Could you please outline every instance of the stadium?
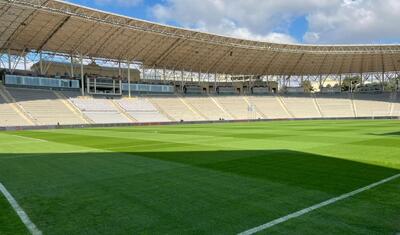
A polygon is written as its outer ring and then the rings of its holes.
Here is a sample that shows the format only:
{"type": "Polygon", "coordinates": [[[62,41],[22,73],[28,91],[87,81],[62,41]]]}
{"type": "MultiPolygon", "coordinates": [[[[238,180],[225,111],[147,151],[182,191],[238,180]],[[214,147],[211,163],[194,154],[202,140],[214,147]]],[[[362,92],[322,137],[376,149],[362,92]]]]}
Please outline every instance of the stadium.
{"type": "Polygon", "coordinates": [[[0,234],[324,234],[385,234],[396,235],[400,233],[400,44],[348,45],[286,44],[242,39],[154,23],[57,0],[0,0],[0,234]]]}

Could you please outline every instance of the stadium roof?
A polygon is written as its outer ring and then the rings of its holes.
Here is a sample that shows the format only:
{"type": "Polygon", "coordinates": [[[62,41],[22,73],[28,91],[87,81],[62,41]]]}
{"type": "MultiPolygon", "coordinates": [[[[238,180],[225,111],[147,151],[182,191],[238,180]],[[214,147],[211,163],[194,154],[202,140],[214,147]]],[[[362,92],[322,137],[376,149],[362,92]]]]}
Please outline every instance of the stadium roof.
{"type": "Polygon", "coordinates": [[[88,57],[141,62],[147,67],[161,68],[209,73],[217,73],[237,75],[308,75],[383,72],[400,71],[400,45],[316,45],[280,44],[239,39],[158,24],[105,12],[57,0],[0,0],[0,51],[15,53],[25,51],[44,51],[75,55],[81,54],[88,57]]]}

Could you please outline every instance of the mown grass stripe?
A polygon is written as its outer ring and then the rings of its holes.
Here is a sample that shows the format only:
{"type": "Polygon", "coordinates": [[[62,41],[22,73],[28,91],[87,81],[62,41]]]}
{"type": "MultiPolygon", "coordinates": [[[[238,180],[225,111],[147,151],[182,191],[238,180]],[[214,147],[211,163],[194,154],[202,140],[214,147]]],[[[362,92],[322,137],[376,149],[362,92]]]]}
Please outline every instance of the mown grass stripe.
{"type": "Polygon", "coordinates": [[[32,141],[39,142],[47,142],[49,141],[37,138],[30,137],[18,135],[8,134],[10,136],[16,137],[32,141]]]}
{"type": "Polygon", "coordinates": [[[24,210],[23,210],[15,199],[9,192],[1,182],[0,185],[0,190],[10,204],[21,220],[25,225],[32,235],[42,235],[42,233],[30,219],[29,217],[24,210]]]}
{"type": "Polygon", "coordinates": [[[400,178],[400,174],[398,174],[382,180],[369,185],[351,192],[347,193],[320,203],[304,209],[298,211],[279,218],[264,224],[245,231],[238,234],[239,235],[251,235],[262,231],[272,227],[279,224],[283,223],[291,219],[301,216],[318,209],[335,203],[339,201],[343,200],[378,186],[394,180],[400,178]]]}

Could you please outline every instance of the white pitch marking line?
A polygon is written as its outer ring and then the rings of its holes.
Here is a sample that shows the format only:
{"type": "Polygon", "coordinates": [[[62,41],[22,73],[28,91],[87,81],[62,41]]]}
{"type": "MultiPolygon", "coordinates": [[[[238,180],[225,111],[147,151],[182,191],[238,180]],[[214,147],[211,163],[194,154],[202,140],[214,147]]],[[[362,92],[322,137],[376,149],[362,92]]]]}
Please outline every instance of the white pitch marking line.
{"type": "Polygon", "coordinates": [[[16,145],[20,145],[33,143],[37,143],[39,141],[29,141],[25,142],[11,143],[1,143],[0,146],[8,146],[12,145],[12,146],[16,145]]]}
{"type": "Polygon", "coordinates": [[[42,235],[42,233],[30,219],[24,210],[23,210],[15,199],[8,191],[2,183],[0,183],[0,190],[5,197],[8,201],[21,220],[25,225],[32,235],[42,235]]]}
{"type": "Polygon", "coordinates": [[[49,142],[46,140],[36,138],[23,136],[8,134],[8,135],[16,137],[23,138],[21,139],[33,140],[37,142],[49,142]]]}
{"type": "Polygon", "coordinates": [[[398,174],[391,177],[382,180],[364,187],[348,193],[339,196],[320,203],[307,208],[301,210],[285,216],[274,220],[259,226],[240,233],[237,235],[251,235],[272,227],[279,224],[287,221],[294,218],[299,217],[310,212],[337,202],[348,198],[368,190],[393,180],[400,178],[400,174],[398,174]]]}

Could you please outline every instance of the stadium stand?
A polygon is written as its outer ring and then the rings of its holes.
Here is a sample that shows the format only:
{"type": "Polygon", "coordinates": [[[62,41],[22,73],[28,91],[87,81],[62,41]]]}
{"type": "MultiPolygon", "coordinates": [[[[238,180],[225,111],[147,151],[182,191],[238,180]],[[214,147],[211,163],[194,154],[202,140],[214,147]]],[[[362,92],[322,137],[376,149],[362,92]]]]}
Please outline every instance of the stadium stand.
{"type": "Polygon", "coordinates": [[[348,94],[337,94],[331,93],[333,94],[326,93],[328,94],[315,94],[316,100],[320,108],[323,117],[329,118],[344,117],[354,117],[354,114],[352,106],[352,102],[348,94]]]}
{"type": "Polygon", "coordinates": [[[124,109],[122,108],[117,100],[111,99],[109,100],[114,107],[119,111],[119,113],[131,122],[137,122],[137,120],[132,116],[124,109]]]}
{"type": "Polygon", "coordinates": [[[275,119],[290,118],[290,114],[288,114],[284,108],[281,105],[275,96],[249,96],[248,98],[251,103],[255,105],[265,118],[270,119],[275,119]]]}
{"type": "Polygon", "coordinates": [[[87,124],[133,123],[157,123],[175,121],[205,121],[228,120],[266,119],[319,118],[354,118],[400,116],[400,96],[395,93],[352,93],[336,93],[294,94],[281,96],[277,95],[263,95],[241,96],[236,95],[226,96],[212,96],[194,95],[190,96],[168,95],[143,95],[139,97],[106,99],[107,98],[94,98],[90,96],[82,97],[78,91],[58,91],[8,87],[0,86],[0,126],[58,125],[87,124]]]}
{"type": "Polygon", "coordinates": [[[390,107],[391,105],[390,94],[386,93],[380,94],[372,94],[354,93],[353,96],[355,107],[357,114],[358,117],[370,117],[389,116],[390,114],[390,107]]]}
{"type": "Polygon", "coordinates": [[[287,95],[282,97],[282,99],[285,105],[290,111],[291,114],[293,114],[294,118],[320,118],[322,117],[318,110],[318,109],[315,104],[312,97],[308,94],[303,95],[299,94],[295,94],[297,95],[287,95]]]}
{"type": "Polygon", "coordinates": [[[185,97],[186,102],[188,103],[204,116],[205,116],[206,120],[219,120],[221,119],[228,120],[232,119],[224,110],[217,106],[210,97],[185,97]]]}
{"type": "Polygon", "coordinates": [[[215,97],[215,100],[222,106],[223,106],[226,111],[235,119],[241,120],[250,119],[259,119],[264,118],[259,114],[258,114],[256,110],[244,100],[242,96],[218,96],[220,97],[215,97]]]}
{"type": "Polygon", "coordinates": [[[73,104],[81,110],[81,112],[89,118],[95,123],[101,124],[114,123],[127,123],[132,122],[122,114],[119,111],[112,103],[111,101],[106,99],[100,98],[82,98],[78,97],[76,98],[70,98],[73,104]]]}
{"type": "Polygon", "coordinates": [[[77,98],[81,97],[81,93],[76,91],[70,91],[66,90],[68,91],[59,91],[59,93],[63,95],[65,97],[69,99],[73,98],[77,98]]]}
{"type": "Polygon", "coordinates": [[[82,119],[69,109],[65,105],[55,94],[53,91],[47,90],[21,89],[11,88],[7,88],[7,90],[14,99],[22,108],[34,121],[38,125],[55,125],[59,124],[61,125],[78,124],[82,124],[82,119]]]}
{"type": "Polygon", "coordinates": [[[395,116],[400,118],[400,94],[398,93],[394,93],[392,97],[392,103],[391,112],[391,116],[395,116]]]}
{"type": "Polygon", "coordinates": [[[83,123],[88,124],[93,124],[94,122],[90,119],[85,116],[80,110],[80,109],[75,106],[72,102],[66,95],[68,95],[68,97],[78,97],[78,96],[77,92],[71,91],[64,92],[58,91],[54,91],[54,92],[56,95],[65,105],[67,107],[74,113],[82,119],[83,123]]]}
{"type": "Polygon", "coordinates": [[[193,112],[196,116],[200,116],[202,119],[203,120],[208,120],[208,119],[205,115],[200,112],[185,99],[182,96],[178,95],[178,97],[185,106],[193,112]]]}
{"type": "Polygon", "coordinates": [[[154,96],[149,98],[150,101],[163,113],[167,116],[174,121],[200,121],[205,119],[197,113],[196,112],[196,111],[187,106],[179,97],[175,96],[154,96]]]}
{"type": "Polygon", "coordinates": [[[16,104],[12,104],[8,102],[7,102],[3,96],[4,95],[0,95],[0,126],[16,126],[20,125],[23,126],[32,124],[33,123],[29,123],[29,121],[21,115],[15,107],[12,106],[16,104]]]}
{"type": "Polygon", "coordinates": [[[117,101],[118,103],[121,107],[123,109],[132,117],[138,122],[144,122],[142,123],[151,122],[166,122],[170,121],[170,120],[158,111],[156,107],[145,98],[141,98],[127,99],[125,98],[117,101]]]}

